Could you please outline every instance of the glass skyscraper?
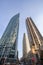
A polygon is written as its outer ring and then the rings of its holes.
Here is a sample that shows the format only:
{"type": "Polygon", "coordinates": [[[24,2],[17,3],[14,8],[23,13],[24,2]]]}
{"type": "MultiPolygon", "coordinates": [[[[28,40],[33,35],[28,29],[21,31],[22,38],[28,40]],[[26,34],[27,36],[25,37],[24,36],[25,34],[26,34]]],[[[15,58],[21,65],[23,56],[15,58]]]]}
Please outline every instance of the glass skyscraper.
{"type": "Polygon", "coordinates": [[[18,52],[17,48],[18,42],[18,37],[19,25],[19,14],[18,14],[14,16],[13,16],[10,21],[9,24],[8,24],[6,29],[1,38],[0,43],[0,58],[4,58],[8,61],[6,62],[15,62],[15,61],[17,58],[17,50],[18,52]]]}

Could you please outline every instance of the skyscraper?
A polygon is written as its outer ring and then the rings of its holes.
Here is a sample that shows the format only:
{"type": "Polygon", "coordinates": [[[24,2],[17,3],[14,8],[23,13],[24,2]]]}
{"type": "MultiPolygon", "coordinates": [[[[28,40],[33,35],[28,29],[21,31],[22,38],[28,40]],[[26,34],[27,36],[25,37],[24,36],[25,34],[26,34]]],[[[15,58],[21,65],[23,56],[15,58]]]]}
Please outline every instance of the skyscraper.
{"type": "Polygon", "coordinates": [[[28,16],[26,20],[26,25],[28,36],[30,43],[30,47],[34,44],[35,44],[35,48],[38,49],[39,49],[39,45],[40,47],[43,43],[43,39],[39,31],[33,21],[31,17],[28,18],[28,16]]]}
{"type": "Polygon", "coordinates": [[[30,50],[29,39],[28,41],[28,37],[24,32],[23,41],[23,57],[26,58],[30,50]]]}
{"type": "Polygon", "coordinates": [[[10,21],[9,24],[8,24],[6,29],[1,38],[0,43],[0,58],[4,57],[5,58],[7,59],[7,62],[15,62],[15,61],[17,58],[17,53],[18,49],[17,51],[18,41],[18,37],[19,25],[19,14],[18,14],[14,16],[13,16],[10,21]]]}

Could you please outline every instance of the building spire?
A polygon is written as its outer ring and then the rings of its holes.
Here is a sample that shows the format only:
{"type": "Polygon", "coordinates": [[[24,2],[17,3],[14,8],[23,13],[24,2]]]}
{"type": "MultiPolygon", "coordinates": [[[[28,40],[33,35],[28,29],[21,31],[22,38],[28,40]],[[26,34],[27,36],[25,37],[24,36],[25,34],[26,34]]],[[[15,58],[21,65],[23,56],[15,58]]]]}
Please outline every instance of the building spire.
{"type": "Polygon", "coordinates": [[[24,32],[23,39],[23,57],[27,57],[28,52],[29,54],[30,49],[30,45],[28,44],[30,44],[28,38],[28,37],[24,32]]]}

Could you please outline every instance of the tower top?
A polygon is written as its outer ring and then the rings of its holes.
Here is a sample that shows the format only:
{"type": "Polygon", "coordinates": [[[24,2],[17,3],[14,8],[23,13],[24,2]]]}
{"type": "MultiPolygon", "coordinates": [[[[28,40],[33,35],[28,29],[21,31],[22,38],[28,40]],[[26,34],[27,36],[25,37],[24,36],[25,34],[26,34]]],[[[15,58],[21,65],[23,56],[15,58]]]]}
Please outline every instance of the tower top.
{"type": "Polygon", "coordinates": [[[30,50],[29,39],[28,41],[28,37],[24,32],[23,41],[23,56],[24,58],[27,57],[28,54],[30,50]]]}

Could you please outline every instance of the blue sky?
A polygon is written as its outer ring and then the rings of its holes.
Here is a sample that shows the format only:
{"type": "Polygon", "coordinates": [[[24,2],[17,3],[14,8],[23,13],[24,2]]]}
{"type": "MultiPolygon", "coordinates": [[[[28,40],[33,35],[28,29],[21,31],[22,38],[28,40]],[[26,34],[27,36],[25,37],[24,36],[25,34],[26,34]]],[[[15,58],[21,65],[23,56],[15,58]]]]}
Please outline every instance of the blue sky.
{"type": "Polygon", "coordinates": [[[19,31],[18,44],[19,58],[22,57],[22,49],[23,37],[23,33],[26,32],[26,28],[25,23],[26,18],[31,16],[39,30],[43,37],[43,0],[0,0],[0,39],[8,23],[12,16],[13,16],[18,13],[20,13],[20,17],[19,20],[20,20],[19,24],[20,22],[19,31]]]}

